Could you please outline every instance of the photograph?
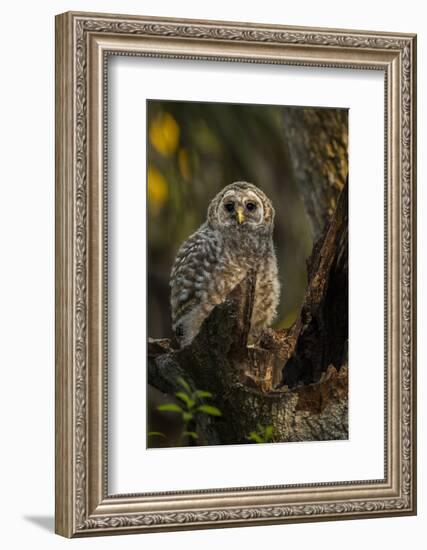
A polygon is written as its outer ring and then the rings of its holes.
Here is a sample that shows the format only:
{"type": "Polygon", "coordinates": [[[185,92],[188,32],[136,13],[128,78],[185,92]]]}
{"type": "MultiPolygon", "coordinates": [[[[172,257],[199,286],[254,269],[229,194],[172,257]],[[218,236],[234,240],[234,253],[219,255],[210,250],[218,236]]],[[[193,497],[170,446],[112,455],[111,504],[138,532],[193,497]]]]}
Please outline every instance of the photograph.
{"type": "Polygon", "coordinates": [[[180,101],[147,99],[147,331],[148,337],[147,448],[217,445],[278,443],[301,441],[347,440],[349,431],[348,406],[348,109],[329,107],[291,106],[180,101]]]}

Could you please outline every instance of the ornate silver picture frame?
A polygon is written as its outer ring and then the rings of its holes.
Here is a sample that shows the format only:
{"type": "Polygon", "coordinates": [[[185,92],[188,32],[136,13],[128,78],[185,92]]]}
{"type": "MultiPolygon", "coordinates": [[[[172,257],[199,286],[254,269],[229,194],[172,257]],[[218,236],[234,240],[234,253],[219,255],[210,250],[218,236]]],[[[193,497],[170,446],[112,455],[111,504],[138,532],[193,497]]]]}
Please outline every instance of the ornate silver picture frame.
{"type": "Polygon", "coordinates": [[[410,34],[306,28],[69,12],[56,17],[56,437],[56,533],[68,537],[343,519],[409,515],[416,514],[416,153],[416,36],[410,34]],[[296,65],[302,67],[361,69],[384,73],[385,276],[384,457],[384,478],[348,481],[152,493],[110,494],[108,490],[108,435],[106,291],[107,248],[106,244],[107,112],[107,61],[110,56],[131,56],[239,63],[296,65]]]}

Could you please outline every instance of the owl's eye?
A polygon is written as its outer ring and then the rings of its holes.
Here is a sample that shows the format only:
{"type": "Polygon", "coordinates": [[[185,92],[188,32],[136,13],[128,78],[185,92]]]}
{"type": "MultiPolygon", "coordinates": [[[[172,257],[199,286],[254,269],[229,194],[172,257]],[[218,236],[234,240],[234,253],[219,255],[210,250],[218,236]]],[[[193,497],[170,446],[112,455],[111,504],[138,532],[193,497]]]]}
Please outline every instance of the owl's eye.
{"type": "Polygon", "coordinates": [[[224,206],[227,211],[229,212],[233,212],[234,210],[234,203],[232,202],[227,202],[224,206]]]}
{"type": "Polygon", "coordinates": [[[247,202],[249,203],[246,203],[246,209],[249,211],[253,211],[255,210],[257,206],[256,203],[251,202],[247,202]]]}

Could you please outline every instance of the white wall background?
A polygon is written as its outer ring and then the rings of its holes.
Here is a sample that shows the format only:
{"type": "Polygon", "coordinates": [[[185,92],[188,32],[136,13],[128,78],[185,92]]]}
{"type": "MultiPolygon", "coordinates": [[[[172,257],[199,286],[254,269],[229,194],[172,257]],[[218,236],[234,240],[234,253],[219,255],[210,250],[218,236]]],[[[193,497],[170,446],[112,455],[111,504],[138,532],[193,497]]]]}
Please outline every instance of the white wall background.
{"type": "Polygon", "coordinates": [[[102,0],[48,1],[43,3],[15,0],[2,6],[0,110],[1,191],[0,198],[0,348],[1,352],[0,417],[1,428],[0,491],[1,542],[3,548],[62,548],[66,546],[109,548],[195,548],[201,545],[206,549],[239,544],[250,550],[268,544],[290,547],[341,549],[370,548],[377,544],[388,550],[403,548],[421,548],[427,526],[426,505],[425,446],[426,442],[425,421],[427,410],[422,398],[426,377],[423,367],[426,352],[425,337],[427,300],[422,282],[426,275],[426,227],[422,213],[426,207],[425,168],[421,152],[425,150],[426,112],[421,100],[418,111],[419,189],[418,241],[419,245],[419,445],[419,516],[415,517],[159,534],[66,541],[53,534],[54,487],[54,21],[54,14],[71,9],[92,11],[304,25],[414,32],[419,34],[418,54],[419,60],[418,87],[420,99],[425,94],[426,84],[422,3],[417,0],[407,0],[404,4],[389,0],[346,2],[339,0],[303,0],[293,3],[265,0],[258,2],[219,0],[204,3],[196,0],[146,0],[142,2],[102,0]]]}

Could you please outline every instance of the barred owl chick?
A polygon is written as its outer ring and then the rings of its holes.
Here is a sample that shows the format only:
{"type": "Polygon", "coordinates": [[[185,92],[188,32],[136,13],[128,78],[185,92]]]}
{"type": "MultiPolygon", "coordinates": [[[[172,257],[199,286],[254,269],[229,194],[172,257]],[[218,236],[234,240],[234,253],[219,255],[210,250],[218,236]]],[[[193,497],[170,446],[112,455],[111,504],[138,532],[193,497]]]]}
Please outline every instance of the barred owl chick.
{"type": "Polygon", "coordinates": [[[207,215],[207,221],[185,241],[179,250],[172,269],[170,282],[171,292],[172,326],[181,347],[188,345],[198,333],[202,324],[216,305],[222,303],[233,289],[237,285],[244,279],[249,270],[256,269],[257,274],[254,303],[249,340],[254,344],[263,328],[268,327],[274,319],[279,299],[280,287],[278,279],[277,264],[272,237],[274,217],[274,210],[270,201],[264,193],[253,184],[245,182],[235,182],[222,189],[209,204],[207,215]]]}

